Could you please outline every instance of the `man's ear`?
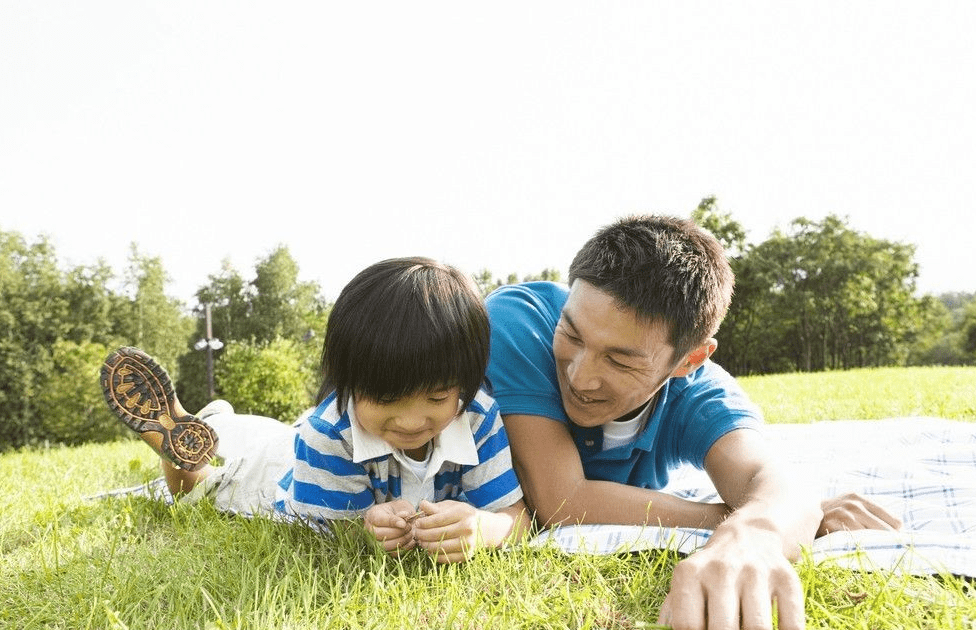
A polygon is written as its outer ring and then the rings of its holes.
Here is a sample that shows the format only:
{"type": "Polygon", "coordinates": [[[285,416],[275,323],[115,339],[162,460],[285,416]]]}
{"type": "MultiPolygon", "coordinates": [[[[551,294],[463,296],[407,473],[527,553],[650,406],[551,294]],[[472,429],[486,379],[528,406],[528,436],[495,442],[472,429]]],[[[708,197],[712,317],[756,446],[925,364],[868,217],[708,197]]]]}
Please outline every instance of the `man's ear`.
{"type": "Polygon", "coordinates": [[[717,340],[713,338],[709,338],[699,347],[691,351],[672,373],[671,377],[683,377],[688,375],[699,367],[714,353],[717,348],[717,340]]]}

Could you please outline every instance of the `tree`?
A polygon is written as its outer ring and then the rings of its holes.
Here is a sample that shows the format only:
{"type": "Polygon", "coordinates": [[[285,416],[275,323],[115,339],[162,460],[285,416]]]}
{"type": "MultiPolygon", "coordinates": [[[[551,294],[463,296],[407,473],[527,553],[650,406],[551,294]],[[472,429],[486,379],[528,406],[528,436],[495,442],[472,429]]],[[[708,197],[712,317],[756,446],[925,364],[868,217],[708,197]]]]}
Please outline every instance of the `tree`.
{"type": "Polygon", "coordinates": [[[95,441],[109,441],[129,434],[127,427],[111,414],[98,385],[101,365],[110,350],[105,345],[89,341],[78,342],[58,340],[52,348],[52,363],[54,368],[48,376],[44,386],[38,389],[36,397],[36,421],[40,437],[54,442],[72,445],[95,441]]]}
{"type": "MultiPolygon", "coordinates": [[[[119,307],[125,317],[120,326],[125,344],[139,347],[156,358],[162,365],[173,366],[178,365],[177,359],[187,351],[186,341],[194,322],[185,312],[182,302],[166,296],[165,289],[168,279],[159,258],[140,255],[136,245],[131,244],[129,263],[125,276],[125,284],[129,299],[119,307]]],[[[178,377],[178,370],[171,367],[174,379],[178,377]]]]}
{"type": "Polygon", "coordinates": [[[729,345],[740,355],[723,354],[731,361],[735,374],[744,370],[764,372],[797,369],[807,371],[905,363],[914,340],[919,335],[927,303],[914,298],[916,271],[913,246],[876,239],[850,229],[843,220],[831,214],[819,223],[802,218],[793,221],[788,232],[775,231],[764,243],[750,248],[732,265],[737,274],[737,293],[729,315],[730,325],[720,333],[733,339],[729,345]]]}
{"type": "Polygon", "coordinates": [[[69,313],[63,295],[61,279],[53,246],[45,237],[30,245],[19,234],[0,232],[0,446],[21,446],[39,438],[40,431],[35,421],[37,404],[36,395],[44,386],[52,371],[50,347],[63,335],[69,313]]]}
{"type": "Polygon", "coordinates": [[[696,209],[692,212],[691,219],[699,226],[710,232],[723,246],[729,258],[737,258],[744,253],[746,246],[746,232],[742,225],[733,219],[731,213],[723,212],[718,209],[716,197],[710,196],[702,199],[696,209]]]}
{"type": "MultiPolygon", "coordinates": [[[[318,365],[321,345],[315,341],[324,333],[330,307],[321,297],[318,283],[300,281],[298,266],[286,247],[280,246],[256,263],[254,280],[247,281],[225,261],[219,275],[211,275],[209,284],[197,291],[196,329],[189,341],[189,346],[205,336],[204,304],[211,304],[212,335],[228,346],[236,343],[260,348],[282,340],[295,342],[303,354],[303,365],[318,365]]],[[[180,377],[177,386],[189,409],[200,408],[209,401],[205,355],[201,352],[188,352],[180,358],[180,377]]],[[[224,391],[218,378],[216,388],[218,395],[231,398],[231,392],[224,391]]],[[[215,366],[224,360],[225,350],[215,355],[215,366]]]]}
{"type": "Polygon", "coordinates": [[[972,299],[965,308],[962,323],[960,327],[962,345],[962,349],[971,363],[976,363],[976,299],[972,299]]]}
{"type": "Polygon", "coordinates": [[[472,275],[472,278],[482,297],[486,297],[493,291],[502,285],[501,281],[494,278],[492,272],[486,268],[485,268],[472,275]]]}

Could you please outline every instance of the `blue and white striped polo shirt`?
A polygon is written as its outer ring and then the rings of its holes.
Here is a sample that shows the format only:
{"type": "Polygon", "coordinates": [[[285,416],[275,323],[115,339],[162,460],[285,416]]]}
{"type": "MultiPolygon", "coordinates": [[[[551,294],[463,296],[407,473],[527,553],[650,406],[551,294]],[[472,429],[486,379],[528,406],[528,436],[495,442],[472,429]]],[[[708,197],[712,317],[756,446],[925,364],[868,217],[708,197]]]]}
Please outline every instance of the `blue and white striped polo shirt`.
{"type": "MultiPolygon", "coordinates": [[[[371,506],[400,498],[402,476],[412,474],[394,455],[392,447],[378,449],[351,420],[352,403],[346,404],[347,412],[339,415],[334,393],[298,424],[295,442],[295,466],[280,480],[276,505],[278,511],[315,522],[362,516],[371,506]],[[363,453],[364,445],[368,445],[368,452],[363,453]]],[[[441,434],[434,438],[430,465],[433,470],[433,496],[427,497],[430,501],[457,500],[488,511],[496,511],[514,504],[523,496],[512,466],[508,442],[497,404],[486,392],[480,391],[472,402],[441,434]]]]}

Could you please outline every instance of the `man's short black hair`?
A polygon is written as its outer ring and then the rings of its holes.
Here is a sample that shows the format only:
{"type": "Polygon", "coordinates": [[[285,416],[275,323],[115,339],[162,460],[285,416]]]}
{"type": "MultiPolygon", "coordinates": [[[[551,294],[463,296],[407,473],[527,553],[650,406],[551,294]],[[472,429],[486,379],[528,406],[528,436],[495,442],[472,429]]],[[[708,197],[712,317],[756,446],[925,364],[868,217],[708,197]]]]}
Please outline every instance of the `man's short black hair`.
{"type": "Polygon", "coordinates": [[[734,285],[734,276],[722,246],[712,235],[691,221],[675,217],[652,215],[635,215],[621,219],[597,232],[576,255],[569,269],[569,281],[583,280],[614,297],[620,304],[634,310],[641,321],[665,323],[668,327],[671,342],[675,349],[675,360],[679,360],[715,334],[729,307],[734,285]]]}

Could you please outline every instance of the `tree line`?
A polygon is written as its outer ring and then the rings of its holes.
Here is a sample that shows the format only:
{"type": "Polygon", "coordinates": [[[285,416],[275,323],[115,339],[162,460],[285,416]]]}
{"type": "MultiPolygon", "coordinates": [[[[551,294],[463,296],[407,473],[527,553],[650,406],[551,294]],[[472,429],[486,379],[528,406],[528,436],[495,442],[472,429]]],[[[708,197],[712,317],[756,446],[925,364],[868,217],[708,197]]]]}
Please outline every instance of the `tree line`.
{"type": "Polygon", "coordinates": [[[743,227],[728,213],[719,211],[714,197],[704,198],[691,217],[711,232],[726,246],[736,278],[735,294],[727,316],[719,332],[715,359],[735,375],[913,365],[976,365],[976,293],[917,296],[916,287],[918,272],[914,245],[878,239],[852,229],[843,218],[831,214],[819,222],[797,217],[786,229],[776,229],[763,243],[747,244],[743,227]]]}
{"type": "MultiPolygon", "coordinates": [[[[103,261],[75,267],[62,266],[50,241],[43,236],[30,243],[19,233],[0,230],[0,450],[47,442],[71,444],[116,438],[128,431],[108,413],[97,381],[101,362],[116,346],[137,345],[156,357],[171,373],[184,406],[194,411],[208,402],[207,351],[193,349],[207,334],[204,304],[209,306],[212,337],[224,342],[212,355],[216,395],[230,400],[237,411],[291,420],[310,404],[317,386],[321,342],[330,307],[316,282],[301,279],[299,266],[284,245],[257,261],[248,277],[226,262],[197,291],[191,308],[166,294],[167,276],[159,258],[142,255],[134,244],[120,276],[103,261]]],[[[718,336],[717,361],[736,375],[897,365],[976,365],[976,295],[969,293],[917,297],[915,287],[918,271],[913,246],[881,240],[852,230],[841,217],[829,216],[818,223],[800,217],[759,244],[747,244],[744,227],[718,208],[714,198],[705,198],[691,216],[726,245],[737,280],[732,306],[718,336]]],[[[562,281],[556,268],[521,278],[511,273],[503,281],[485,268],[471,275],[484,295],[504,284],[530,280],[562,281]]]]}

